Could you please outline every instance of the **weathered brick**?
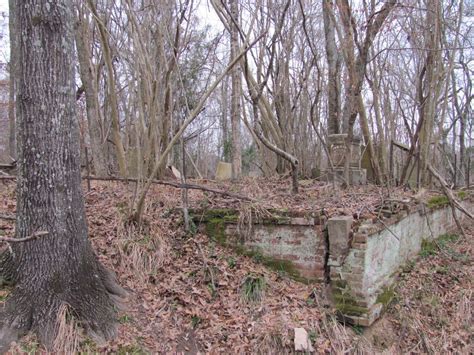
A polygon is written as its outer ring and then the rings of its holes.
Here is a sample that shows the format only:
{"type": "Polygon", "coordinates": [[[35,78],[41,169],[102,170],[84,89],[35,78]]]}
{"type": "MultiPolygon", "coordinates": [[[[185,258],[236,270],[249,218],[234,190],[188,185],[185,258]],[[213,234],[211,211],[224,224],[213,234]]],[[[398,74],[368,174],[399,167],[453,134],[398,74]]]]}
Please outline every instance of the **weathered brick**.
{"type": "Polygon", "coordinates": [[[367,248],[367,244],[365,243],[352,243],[351,247],[354,249],[363,250],[365,250],[367,248]]]}
{"type": "Polygon", "coordinates": [[[353,242],[358,243],[366,243],[367,241],[367,235],[366,235],[359,233],[355,233],[354,235],[353,242]]]}

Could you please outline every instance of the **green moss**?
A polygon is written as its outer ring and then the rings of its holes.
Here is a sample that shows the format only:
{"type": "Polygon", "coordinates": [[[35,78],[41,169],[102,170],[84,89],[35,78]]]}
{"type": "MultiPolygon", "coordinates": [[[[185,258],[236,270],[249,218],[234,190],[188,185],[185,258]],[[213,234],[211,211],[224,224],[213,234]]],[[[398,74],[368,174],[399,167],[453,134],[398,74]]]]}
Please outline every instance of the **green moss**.
{"type": "Polygon", "coordinates": [[[120,321],[118,322],[122,324],[129,323],[133,320],[133,319],[130,315],[124,314],[126,315],[121,316],[118,321],[120,321]]]}
{"type": "Polygon", "coordinates": [[[239,255],[245,256],[253,259],[255,262],[260,263],[269,268],[287,275],[296,281],[307,282],[308,279],[301,277],[296,267],[291,261],[283,260],[263,255],[261,251],[257,250],[251,250],[240,244],[230,244],[225,233],[225,227],[226,221],[222,218],[213,218],[206,223],[206,234],[212,239],[221,245],[230,247],[239,255]]]}
{"type": "Polygon", "coordinates": [[[438,244],[443,248],[447,247],[448,244],[457,241],[459,238],[459,236],[455,234],[444,234],[440,236],[439,236],[437,240],[438,244]]]}
{"type": "Polygon", "coordinates": [[[190,214],[193,219],[197,222],[207,222],[218,219],[221,220],[225,220],[229,222],[233,222],[238,220],[239,212],[234,209],[209,209],[204,211],[202,210],[190,210],[190,214]]]}
{"type": "MultiPolygon", "coordinates": [[[[206,210],[190,210],[190,214],[192,218],[195,222],[208,222],[217,219],[221,219],[225,222],[230,223],[238,223],[240,214],[238,210],[234,209],[210,209],[206,210]]],[[[289,224],[291,220],[291,213],[286,210],[269,209],[268,211],[271,216],[266,216],[260,219],[256,217],[254,223],[273,224],[279,225],[284,224],[289,224]]]]}
{"type": "Polygon", "coordinates": [[[431,198],[427,201],[427,205],[429,208],[433,208],[440,207],[447,205],[449,203],[449,199],[444,195],[438,195],[440,196],[435,196],[431,198]]]}
{"type": "Polygon", "coordinates": [[[344,280],[338,281],[332,281],[332,295],[335,303],[335,307],[337,311],[344,315],[352,316],[361,316],[367,313],[368,309],[365,307],[360,306],[355,298],[352,294],[350,288],[344,280]],[[345,285],[342,287],[339,285],[345,285]]]}
{"type": "Polygon", "coordinates": [[[436,255],[439,248],[444,249],[448,248],[449,244],[456,241],[460,237],[455,234],[443,234],[436,239],[436,241],[426,239],[422,241],[421,247],[420,256],[425,257],[436,255]]]}
{"type": "Polygon", "coordinates": [[[225,223],[223,219],[221,218],[214,218],[209,220],[206,224],[206,234],[211,238],[217,242],[222,245],[227,245],[227,239],[225,233],[225,223]]]}
{"type": "MultiPolygon", "coordinates": [[[[439,196],[434,196],[427,201],[427,206],[430,208],[435,208],[445,206],[449,204],[449,200],[447,196],[443,195],[437,195],[439,196]]],[[[456,195],[460,200],[464,199],[468,196],[467,195],[466,191],[458,191],[456,195]]]]}
{"type": "Polygon", "coordinates": [[[35,354],[37,353],[40,346],[38,342],[34,340],[27,343],[21,345],[22,350],[27,354],[35,354]]]}
{"type": "Polygon", "coordinates": [[[342,313],[343,315],[352,316],[362,316],[368,312],[367,308],[351,304],[345,303],[340,303],[335,305],[338,312],[342,313]]]}
{"type": "Polygon", "coordinates": [[[429,256],[436,255],[437,251],[437,247],[434,241],[429,241],[431,240],[424,239],[423,241],[422,239],[421,249],[419,254],[423,257],[427,257],[429,256]]]}
{"type": "Polygon", "coordinates": [[[383,292],[382,293],[378,295],[376,302],[378,303],[382,303],[385,307],[389,305],[392,300],[394,299],[396,294],[395,293],[394,289],[390,287],[385,287],[387,288],[383,288],[383,292]]]}

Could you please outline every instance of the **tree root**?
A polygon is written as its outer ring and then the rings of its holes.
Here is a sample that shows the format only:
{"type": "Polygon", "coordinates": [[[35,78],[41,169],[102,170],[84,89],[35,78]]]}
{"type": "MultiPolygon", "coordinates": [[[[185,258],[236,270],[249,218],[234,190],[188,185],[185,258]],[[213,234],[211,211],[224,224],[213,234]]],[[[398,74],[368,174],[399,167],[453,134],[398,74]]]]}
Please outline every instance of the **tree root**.
{"type": "Polygon", "coordinates": [[[102,266],[97,260],[94,255],[93,259],[85,259],[75,274],[59,278],[53,273],[45,277],[33,277],[18,281],[6,303],[3,311],[0,315],[0,353],[7,352],[11,342],[16,341],[30,331],[36,334],[40,342],[49,350],[53,350],[59,329],[58,316],[64,313],[62,309],[66,306],[70,314],[90,338],[100,344],[115,337],[117,329],[116,311],[124,306],[122,302],[127,293],[117,283],[113,274],[102,266]]]}

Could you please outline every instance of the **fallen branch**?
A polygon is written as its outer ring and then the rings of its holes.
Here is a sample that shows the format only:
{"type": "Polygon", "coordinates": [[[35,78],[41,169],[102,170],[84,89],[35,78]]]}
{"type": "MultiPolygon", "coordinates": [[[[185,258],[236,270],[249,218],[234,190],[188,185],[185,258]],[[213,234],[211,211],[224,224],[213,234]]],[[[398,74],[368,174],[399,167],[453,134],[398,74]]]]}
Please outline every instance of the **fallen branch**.
{"type": "MultiPolygon", "coordinates": [[[[236,198],[242,200],[253,202],[257,202],[257,200],[250,197],[245,196],[221,190],[211,188],[200,185],[194,184],[184,183],[186,184],[180,183],[176,183],[168,181],[156,180],[152,180],[152,183],[155,184],[169,186],[181,189],[192,189],[205,191],[218,194],[225,196],[236,198]]],[[[104,181],[120,181],[137,182],[137,179],[133,178],[109,177],[99,177],[91,176],[87,178],[91,180],[104,181]]]]}
{"type": "Polygon", "coordinates": [[[8,175],[0,175],[0,180],[16,180],[16,176],[8,175]]]}
{"type": "Polygon", "coordinates": [[[16,217],[13,215],[0,214],[0,219],[7,220],[16,220],[16,217]]]}
{"type": "MultiPolygon", "coordinates": [[[[200,185],[194,184],[185,184],[159,180],[152,180],[152,183],[155,184],[169,186],[182,189],[192,189],[205,191],[239,199],[252,202],[256,202],[259,200],[253,198],[238,194],[216,189],[211,188],[200,185]]],[[[83,177],[83,181],[88,179],[98,181],[117,181],[132,182],[136,182],[139,180],[135,178],[107,177],[87,176],[89,177],[83,177]]],[[[15,180],[17,176],[0,176],[0,180],[15,180]]]]}
{"type": "Polygon", "coordinates": [[[0,242],[7,242],[15,243],[26,242],[35,239],[39,237],[44,236],[49,234],[49,232],[45,231],[40,231],[24,238],[13,238],[0,236],[0,242]]]}
{"type": "Polygon", "coordinates": [[[469,218],[474,219],[474,216],[468,211],[462,205],[457,199],[442,176],[430,165],[428,165],[428,169],[433,176],[439,181],[446,196],[450,204],[452,211],[453,217],[457,226],[460,230],[464,237],[465,235],[464,230],[456,214],[456,208],[468,216],[469,218]]]}

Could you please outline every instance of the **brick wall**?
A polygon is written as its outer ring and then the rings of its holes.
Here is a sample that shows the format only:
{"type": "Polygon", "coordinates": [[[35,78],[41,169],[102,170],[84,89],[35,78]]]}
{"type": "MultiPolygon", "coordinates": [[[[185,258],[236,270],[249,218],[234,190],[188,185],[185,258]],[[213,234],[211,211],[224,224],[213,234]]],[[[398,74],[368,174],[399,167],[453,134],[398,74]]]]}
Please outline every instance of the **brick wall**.
{"type": "Polygon", "coordinates": [[[297,218],[289,220],[286,224],[254,224],[249,234],[242,239],[238,230],[237,225],[226,225],[226,234],[235,241],[238,240],[245,247],[255,251],[261,252],[264,256],[279,260],[290,262],[298,272],[301,277],[312,280],[323,281],[324,277],[325,249],[325,245],[322,231],[320,225],[316,225],[313,218],[307,219],[297,218]]]}
{"type": "MultiPolygon", "coordinates": [[[[419,205],[419,209],[410,213],[403,211],[386,222],[383,228],[376,224],[366,221],[361,225],[348,231],[347,226],[352,224],[346,220],[342,222],[340,218],[329,219],[329,263],[332,294],[336,307],[344,319],[351,323],[367,326],[371,325],[380,315],[386,305],[391,299],[392,291],[399,269],[409,261],[415,259],[420,251],[423,240],[436,238],[441,235],[447,233],[455,228],[455,223],[450,206],[441,207],[435,210],[428,210],[419,205]],[[348,249],[338,248],[333,248],[333,245],[350,245],[348,249]],[[347,223],[345,227],[335,228],[331,225],[347,223]]],[[[471,210],[474,204],[466,201],[465,206],[471,210]]],[[[458,210],[458,218],[464,217],[458,210]]]]}
{"type": "Polygon", "coordinates": [[[308,216],[288,216],[285,212],[281,215],[277,213],[272,216],[261,219],[253,217],[250,226],[246,223],[240,225],[238,211],[211,210],[207,212],[213,216],[205,216],[206,212],[194,212],[194,221],[199,223],[203,222],[207,234],[221,243],[235,248],[245,254],[263,258],[262,262],[266,265],[278,270],[286,271],[295,278],[322,282],[324,278],[326,246],[323,230],[325,222],[325,217],[320,215],[308,216]]]}

